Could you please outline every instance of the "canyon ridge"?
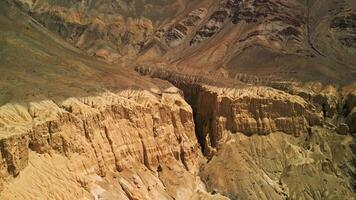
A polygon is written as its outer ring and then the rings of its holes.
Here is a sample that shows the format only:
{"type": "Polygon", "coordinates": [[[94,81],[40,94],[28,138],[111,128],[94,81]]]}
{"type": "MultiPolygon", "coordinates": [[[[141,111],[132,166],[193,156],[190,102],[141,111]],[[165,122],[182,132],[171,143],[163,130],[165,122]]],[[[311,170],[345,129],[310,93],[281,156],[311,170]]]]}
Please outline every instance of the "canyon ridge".
{"type": "Polygon", "coordinates": [[[0,7],[0,200],[90,200],[241,200],[356,200],[356,29],[356,2],[351,0],[112,0],[2,0],[0,7]]]}

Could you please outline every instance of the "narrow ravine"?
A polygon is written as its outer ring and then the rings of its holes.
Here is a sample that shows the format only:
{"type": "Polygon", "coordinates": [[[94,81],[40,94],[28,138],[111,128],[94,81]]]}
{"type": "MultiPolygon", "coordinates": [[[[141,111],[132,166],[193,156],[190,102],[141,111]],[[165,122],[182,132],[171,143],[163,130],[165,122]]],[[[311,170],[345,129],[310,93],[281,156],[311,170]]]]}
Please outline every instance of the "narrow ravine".
{"type": "Polygon", "coordinates": [[[199,174],[210,192],[223,194],[231,199],[295,199],[300,197],[318,199],[326,199],[341,195],[347,197],[353,197],[352,189],[354,169],[352,164],[354,157],[352,153],[353,137],[348,134],[349,130],[343,130],[339,127],[348,126],[343,123],[333,124],[338,115],[337,110],[338,101],[329,88],[319,94],[312,94],[298,93],[298,90],[286,92],[266,86],[248,86],[228,87],[204,78],[181,74],[169,70],[145,67],[137,67],[136,71],[143,75],[168,81],[184,92],[184,97],[193,109],[197,137],[202,150],[209,161],[202,166],[199,174]],[[319,183],[320,178],[325,181],[319,183]],[[342,182],[342,186],[338,185],[342,182]]]}

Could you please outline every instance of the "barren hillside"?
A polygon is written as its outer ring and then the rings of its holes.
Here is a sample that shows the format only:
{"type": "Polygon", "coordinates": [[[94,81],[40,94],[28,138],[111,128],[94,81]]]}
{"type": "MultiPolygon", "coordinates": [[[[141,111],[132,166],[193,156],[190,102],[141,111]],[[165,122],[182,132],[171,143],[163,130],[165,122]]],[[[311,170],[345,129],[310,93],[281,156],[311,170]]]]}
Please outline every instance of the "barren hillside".
{"type": "Polygon", "coordinates": [[[355,199],[356,67],[356,3],[351,0],[334,1],[330,0],[131,0],[4,0],[0,5],[0,199],[18,200],[61,199],[185,200],[226,199],[296,199],[355,199]]]}

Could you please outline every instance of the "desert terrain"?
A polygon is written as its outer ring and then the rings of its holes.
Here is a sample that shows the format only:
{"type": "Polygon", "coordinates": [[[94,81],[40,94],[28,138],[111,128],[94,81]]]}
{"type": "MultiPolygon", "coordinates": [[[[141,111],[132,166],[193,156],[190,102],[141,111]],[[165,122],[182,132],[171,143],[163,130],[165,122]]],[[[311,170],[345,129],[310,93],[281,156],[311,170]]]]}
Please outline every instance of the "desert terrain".
{"type": "Polygon", "coordinates": [[[0,6],[0,199],[23,200],[121,199],[126,200],[228,200],[275,200],[279,199],[308,200],[356,199],[355,151],[356,111],[356,2],[349,0],[191,0],[3,0],[0,6]]]}

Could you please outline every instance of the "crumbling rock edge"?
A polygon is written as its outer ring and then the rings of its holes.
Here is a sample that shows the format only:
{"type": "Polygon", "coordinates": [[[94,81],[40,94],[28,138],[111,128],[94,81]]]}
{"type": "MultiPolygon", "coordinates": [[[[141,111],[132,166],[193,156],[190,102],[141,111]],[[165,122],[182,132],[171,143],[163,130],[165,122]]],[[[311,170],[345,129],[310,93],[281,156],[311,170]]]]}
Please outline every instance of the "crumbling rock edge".
{"type": "Polygon", "coordinates": [[[210,195],[205,191],[205,187],[196,175],[199,166],[204,160],[194,133],[194,125],[191,107],[184,100],[177,89],[172,87],[164,90],[153,88],[149,91],[140,91],[128,90],[117,93],[107,92],[97,96],[90,97],[70,98],[59,103],[49,100],[38,102],[32,102],[27,105],[9,104],[2,106],[0,110],[1,137],[0,142],[1,153],[0,174],[1,197],[7,199],[55,198],[59,196],[64,199],[101,197],[111,199],[197,199],[205,198],[224,199],[219,195],[210,195]],[[167,189],[171,183],[169,179],[174,179],[174,187],[167,189]],[[184,188],[185,184],[190,184],[190,188],[184,188]],[[27,186],[27,190],[21,190],[22,186],[27,186]]]}
{"type": "Polygon", "coordinates": [[[355,198],[353,190],[355,168],[352,163],[355,158],[354,153],[354,141],[349,128],[353,126],[353,111],[345,112],[345,106],[350,105],[354,108],[352,92],[348,98],[341,98],[334,87],[330,86],[323,87],[313,90],[293,84],[283,88],[280,84],[273,83],[269,86],[262,86],[239,84],[232,87],[199,76],[187,75],[161,68],[138,66],[135,70],[143,75],[166,80],[182,90],[186,99],[193,109],[197,137],[202,148],[204,154],[210,160],[201,169],[200,175],[211,192],[218,192],[232,199],[283,199],[287,198],[296,199],[300,197],[306,199],[311,198],[316,199],[355,198]],[[312,172],[305,177],[304,170],[312,172]]]}
{"type": "Polygon", "coordinates": [[[63,199],[83,198],[132,199],[227,199],[221,194],[233,199],[239,198],[256,199],[279,199],[303,197],[318,199],[330,199],[342,196],[353,199],[352,186],[355,169],[352,164],[354,140],[348,132],[353,131],[352,127],[354,110],[353,93],[346,99],[347,113],[341,120],[343,125],[338,127],[334,122],[338,113],[332,92],[322,100],[324,107],[317,101],[308,101],[311,96],[297,90],[287,92],[266,86],[250,86],[242,85],[235,88],[225,87],[204,78],[172,73],[163,70],[157,71],[145,68],[136,68],[140,74],[167,80],[184,92],[186,101],[182,98],[180,90],[174,87],[163,89],[153,88],[149,91],[140,91],[128,90],[117,93],[107,92],[97,96],[89,97],[71,98],[61,102],[47,100],[26,105],[8,104],[0,107],[1,189],[0,197],[7,199],[35,198],[39,196],[46,198],[55,198],[58,194],[63,199]],[[203,154],[209,159],[207,163],[203,154]],[[64,183],[67,187],[60,187],[64,183]],[[24,185],[27,189],[21,190],[24,185]]]}

